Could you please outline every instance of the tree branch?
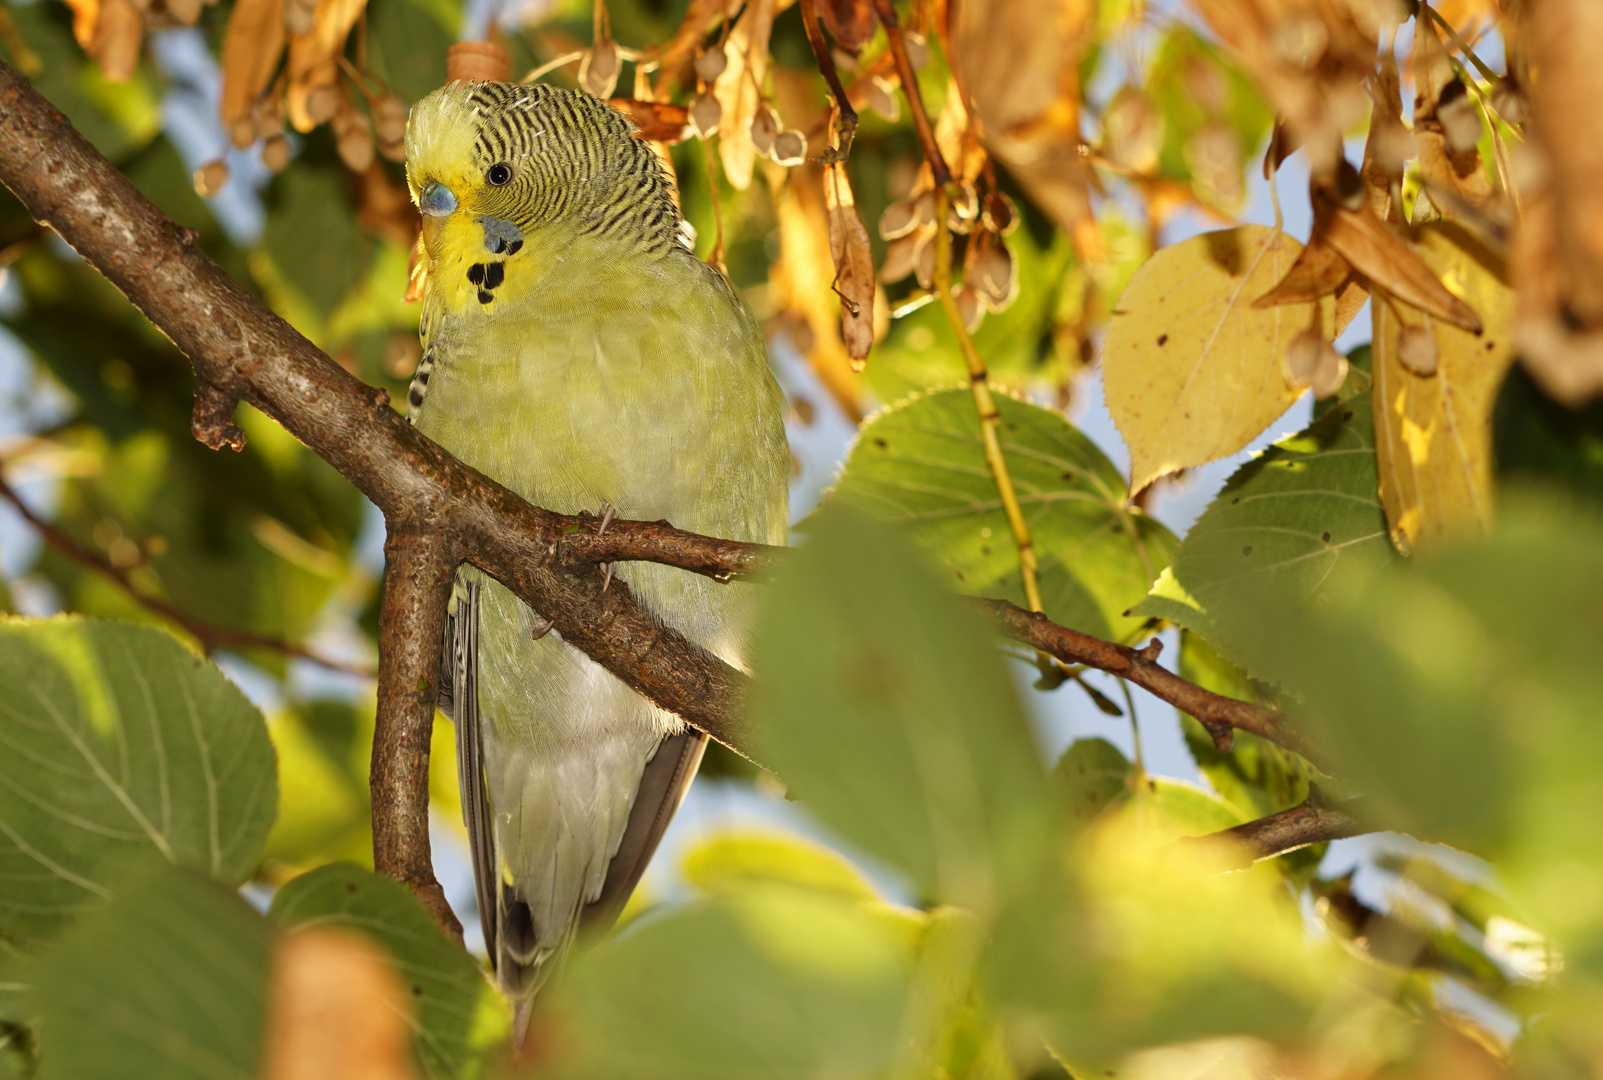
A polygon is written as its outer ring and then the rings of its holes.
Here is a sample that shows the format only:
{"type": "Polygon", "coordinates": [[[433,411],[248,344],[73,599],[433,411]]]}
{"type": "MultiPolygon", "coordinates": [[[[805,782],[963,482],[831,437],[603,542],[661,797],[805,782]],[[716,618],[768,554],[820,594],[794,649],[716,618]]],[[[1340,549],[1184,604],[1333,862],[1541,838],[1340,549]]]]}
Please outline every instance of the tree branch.
{"type": "Polygon", "coordinates": [[[1349,837],[1372,831],[1350,815],[1327,805],[1317,784],[1310,784],[1308,797],[1302,804],[1269,816],[1219,832],[1196,838],[1192,842],[1228,841],[1243,849],[1242,866],[1291,852],[1305,846],[1349,837]]]}
{"type": "Polygon", "coordinates": [[[380,669],[377,715],[370,774],[375,869],[407,885],[435,918],[448,937],[462,944],[462,929],[433,873],[429,834],[429,765],[433,717],[437,697],[446,609],[458,560],[453,544],[442,531],[390,530],[385,541],[386,564],[379,632],[380,669]]]}
{"type": "Polygon", "coordinates": [[[1293,751],[1318,765],[1325,756],[1289,724],[1282,712],[1213,693],[1155,664],[1162,644],[1155,638],[1141,650],[1106,642],[1050,622],[1044,615],[1029,612],[1003,600],[978,600],[1008,636],[1070,664],[1084,664],[1126,679],[1198,719],[1223,753],[1231,750],[1234,730],[1246,731],[1293,751]]]}

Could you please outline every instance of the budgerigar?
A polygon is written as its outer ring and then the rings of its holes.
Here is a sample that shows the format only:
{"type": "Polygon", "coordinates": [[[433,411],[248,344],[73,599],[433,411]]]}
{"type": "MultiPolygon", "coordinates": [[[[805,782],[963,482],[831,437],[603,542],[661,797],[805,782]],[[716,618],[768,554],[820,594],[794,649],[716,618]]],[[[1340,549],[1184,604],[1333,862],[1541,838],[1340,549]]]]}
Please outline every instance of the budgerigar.
{"type": "MultiPolygon", "coordinates": [[[[540,85],[456,81],[413,107],[406,136],[407,178],[422,215],[427,261],[422,310],[422,357],[409,391],[409,418],[461,459],[537,504],[564,513],[613,511],[628,519],[667,519],[681,528],[742,541],[785,542],[789,457],[783,425],[784,400],[770,370],[760,329],[730,282],[691,251],[669,177],[623,116],[587,94],[540,85]]],[[[629,896],[699,765],[705,739],[545,629],[548,624],[492,579],[465,565],[458,574],[448,629],[446,687],[441,701],[456,723],[462,790],[486,943],[500,983],[518,1005],[520,1018],[583,924],[610,923],[629,896]]],[[[655,564],[628,563],[615,571],[649,611],[733,664],[740,665],[753,602],[752,585],[726,584],[655,564]]]]}

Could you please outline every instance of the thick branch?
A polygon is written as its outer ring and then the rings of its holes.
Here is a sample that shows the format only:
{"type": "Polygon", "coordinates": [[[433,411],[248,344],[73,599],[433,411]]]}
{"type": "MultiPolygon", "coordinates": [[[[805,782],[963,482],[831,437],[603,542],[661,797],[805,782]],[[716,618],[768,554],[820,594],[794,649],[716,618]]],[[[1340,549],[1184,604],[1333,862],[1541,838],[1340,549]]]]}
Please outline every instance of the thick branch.
{"type": "Polygon", "coordinates": [[[450,539],[441,531],[390,530],[387,539],[379,640],[380,662],[376,724],[370,774],[375,869],[408,886],[449,936],[461,944],[462,930],[433,872],[428,828],[430,744],[439,677],[445,615],[458,558],[450,539]]]}
{"type": "Polygon", "coordinates": [[[1200,841],[1228,840],[1244,849],[1243,865],[1288,853],[1308,845],[1346,838],[1371,831],[1349,814],[1327,806],[1316,784],[1311,786],[1308,797],[1302,804],[1269,816],[1196,839],[1200,841]]]}
{"type": "Polygon", "coordinates": [[[193,234],[165,217],[12,68],[0,62],[0,178],[39,221],[49,225],[121,291],[188,356],[202,385],[207,422],[216,417],[218,402],[241,399],[273,418],[330,463],[380,508],[392,530],[449,523],[453,541],[466,555],[551,621],[562,637],[657,704],[739,751],[750,752],[738,721],[745,676],[644,613],[624,587],[604,590],[594,564],[558,554],[565,519],[536,508],[464,465],[412,428],[391,408],[388,393],[365,386],[333,362],[193,246],[193,234]]]}
{"type": "Polygon", "coordinates": [[[1249,732],[1300,754],[1318,764],[1322,758],[1278,711],[1213,693],[1159,666],[1155,661],[1161,645],[1156,639],[1140,650],[1103,641],[1050,622],[1045,616],[1027,611],[1003,600],[979,601],[1008,636],[1070,664],[1084,664],[1126,679],[1199,720],[1222,751],[1230,750],[1233,729],[1249,732]]]}

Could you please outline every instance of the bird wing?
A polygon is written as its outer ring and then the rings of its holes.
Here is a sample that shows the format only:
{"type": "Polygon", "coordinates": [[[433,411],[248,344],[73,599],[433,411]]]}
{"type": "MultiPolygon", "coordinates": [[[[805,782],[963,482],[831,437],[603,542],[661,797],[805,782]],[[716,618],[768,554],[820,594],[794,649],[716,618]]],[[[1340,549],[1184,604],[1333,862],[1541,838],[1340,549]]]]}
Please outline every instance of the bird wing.
{"type": "Polygon", "coordinates": [[[478,606],[481,584],[460,574],[455,581],[452,610],[447,619],[440,706],[452,719],[455,727],[459,784],[464,822],[469,839],[479,911],[485,943],[493,966],[497,954],[496,917],[494,833],[486,779],[483,767],[477,679],[478,606]]]}
{"type": "Polygon", "coordinates": [[[611,859],[601,894],[581,911],[581,931],[598,936],[611,929],[628,900],[695,777],[707,743],[707,735],[690,727],[681,733],[665,738],[644,770],[617,854],[611,859]]]}

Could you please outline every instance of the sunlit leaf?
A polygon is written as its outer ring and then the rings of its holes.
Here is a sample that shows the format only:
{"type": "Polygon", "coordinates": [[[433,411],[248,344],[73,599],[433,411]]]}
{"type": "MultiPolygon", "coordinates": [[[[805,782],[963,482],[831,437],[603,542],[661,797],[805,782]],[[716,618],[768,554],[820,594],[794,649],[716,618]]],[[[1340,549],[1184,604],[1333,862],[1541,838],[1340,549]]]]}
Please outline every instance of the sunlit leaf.
{"type": "MultiPolygon", "coordinates": [[[[999,395],[1002,449],[1040,562],[1040,586],[1045,610],[1056,622],[1105,638],[1123,638],[1137,631],[1141,620],[1125,616],[1168,562],[1175,542],[1166,527],[1125,505],[1122,477],[1097,447],[1056,412],[999,395]]],[[[1006,598],[1024,605],[1017,552],[982,447],[979,422],[971,394],[965,388],[919,395],[878,415],[862,429],[834,497],[906,526],[931,554],[949,568],[952,584],[965,592],[1006,598]]]]}
{"type": "Polygon", "coordinates": [[[107,897],[116,869],[131,860],[156,856],[237,887],[254,869],[276,807],[275,763],[260,714],[221,673],[159,630],[98,620],[65,618],[0,622],[0,858],[0,933],[23,943],[46,937],[86,904],[107,897]]]}
{"type": "MultiPolygon", "coordinates": [[[[1240,450],[1300,397],[1303,388],[1288,381],[1282,362],[1291,340],[1315,321],[1314,305],[1302,304],[1255,310],[1251,303],[1277,283],[1295,261],[1302,245],[1282,233],[1259,225],[1205,234],[1162,249],[1137,272],[1114,309],[1103,350],[1104,380],[1108,408],[1132,452],[1131,490],[1136,493],[1167,472],[1208,462],[1240,450]]],[[[1319,305],[1319,326],[1331,325],[1330,301],[1319,305]]]]}
{"type": "Polygon", "coordinates": [[[681,868],[687,880],[712,895],[731,894],[758,882],[777,882],[822,890],[856,900],[875,900],[877,893],[858,869],[836,851],[786,834],[730,831],[713,835],[684,854],[681,868]]]}
{"type": "Polygon", "coordinates": [[[1303,432],[1281,441],[1239,469],[1192,529],[1148,598],[1135,607],[1136,614],[1161,616],[1196,632],[1222,656],[1257,675],[1265,641],[1274,632],[1257,606],[1267,592],[1302,602],[1315,600],[1339,569],[1377,564],[1391,557],[1376,489],[1376,470],[1367,395],[1360,394],[1343,401],[1303,432]]]}
{"type": "Polygon", "coordinates": [[[1513,359],[1513,294],[1496,259],[1459,226],[1440,224],[1423,228],[1418,251],[1423,259],[1480,317],[1483,331],[1474,334],[1405,309],[1401,317],[1391,304],[1374,304],[1374,411],[1381,492],[1393,541],[1405,552],[1451,534],[1487,528],[1492,514],[1491,415],[1499,388],[1513,359]],[[1427,344],[1434,347],[1436,370],[1427,376],[1410,369],[1398,344],[1406,326],[1422,326],[1427,344]]]}

